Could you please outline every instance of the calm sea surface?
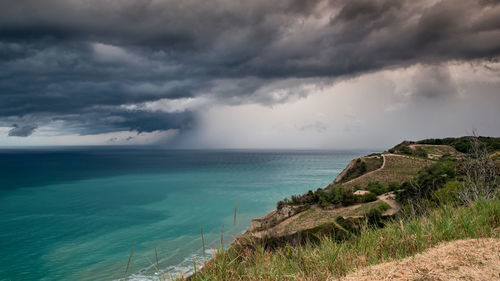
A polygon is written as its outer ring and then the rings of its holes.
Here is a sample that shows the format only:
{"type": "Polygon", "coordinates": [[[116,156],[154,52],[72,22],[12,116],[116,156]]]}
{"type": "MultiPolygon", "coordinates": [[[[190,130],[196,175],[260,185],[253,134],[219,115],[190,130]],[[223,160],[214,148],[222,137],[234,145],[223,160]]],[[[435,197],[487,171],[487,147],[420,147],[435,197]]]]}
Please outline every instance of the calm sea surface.
{"type": "Polygon", "coordinates": [[[155,247],[158,254],[160,270],[171,273],[191,272],[193,264],[210,257],[210,248],[217,248],[220,243],[220,231],[224,225],[224,242],[227,246],[235,236],[245,231],[252,218],[262,216],[273,209],[278,200],[324,186],[331,182],[350,160],[372,151],[256,151],[252,150],[206,151],[179,151],[175,150],[78,148],[79,149],[0,150],[0,280],[115,280],[126,277],[132,280],[155,280],[151,264],[156,262],[155,247]],[[207,248],[206,255],[202,250],[199,226],[203,226],[207,248]],[[130,251],[134,244],[134,253],[127,276],[125,270],[130,251]],[[233,224],[233,213],[237,203],[237,224],[233,224]]]}

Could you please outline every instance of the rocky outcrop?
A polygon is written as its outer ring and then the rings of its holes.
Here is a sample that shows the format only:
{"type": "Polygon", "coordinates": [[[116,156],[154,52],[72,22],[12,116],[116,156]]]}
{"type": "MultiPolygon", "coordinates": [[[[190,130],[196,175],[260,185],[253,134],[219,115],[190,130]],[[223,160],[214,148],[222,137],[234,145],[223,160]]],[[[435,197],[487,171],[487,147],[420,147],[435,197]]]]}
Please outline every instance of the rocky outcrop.
{"type": "Polygon", "coordinates": [[[256,218],[252,220],[249,230],[249,232],[258,231],[263,229],[267,229],[276,225],[286,219],[296,214],[301,210],[300,206],[291,206],[287,205],[277,210],[275,210],[269,213],[264,217],[260,218],[256,218]]]}

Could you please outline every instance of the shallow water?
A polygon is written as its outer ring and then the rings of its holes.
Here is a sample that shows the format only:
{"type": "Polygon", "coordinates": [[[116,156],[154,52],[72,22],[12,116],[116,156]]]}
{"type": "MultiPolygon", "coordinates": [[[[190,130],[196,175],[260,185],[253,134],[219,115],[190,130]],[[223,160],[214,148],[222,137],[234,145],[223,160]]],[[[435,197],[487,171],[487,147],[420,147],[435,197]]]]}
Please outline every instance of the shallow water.
{"type": "Polygon", "coordinates": [[[221,229],[224,225],[224,245],[228,245],[234,236],[246,230],[252,218],[262,216],[273,209],[279,199],[327,185],[355,157],[369,153],[369,151],[203,151],[81,148],[77,149],[13,150],[0,150],[0,280],[113,280],[127,277],[133,279],[154,279],[155,248],[157,249],[160,269],[173,274],[190,271],[201,259],[210,257],[210,250],[203,254],[199,226],[203,226],[207,249],[219,247],[221,229]],[[134,245],[134,253],[127,275],[125,269],[132,245],[134,245]],[[234,204],[237,203],[237,224],[233,223],[234,204]]]}

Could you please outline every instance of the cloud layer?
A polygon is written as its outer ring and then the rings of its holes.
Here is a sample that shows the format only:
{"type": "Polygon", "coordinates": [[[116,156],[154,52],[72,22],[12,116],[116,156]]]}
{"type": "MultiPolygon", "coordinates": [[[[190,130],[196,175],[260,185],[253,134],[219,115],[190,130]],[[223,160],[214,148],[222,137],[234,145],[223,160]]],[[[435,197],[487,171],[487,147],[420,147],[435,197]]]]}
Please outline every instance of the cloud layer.
{"type": "MultiPolygon", "coordinates": [[[[456,92],[446,71],[440,65],[450,62],[467,62],[496,61],[500,54],[500,2],[483,0],[454,1],[366,0],[349,1],[345,0],[314,1],[310,0],[252,1],[210,0],[206,1],[184,0],[74,0],[18,1],[0,0],[0,125],[11,127],[9,136],[29,136],[39,126],[59,122],[66,133],[95,134],[130,130],[141,132],[166,131],[170,129],[186,130],[198,126],[200,114],[207,106],[225,104],[234,105],[257,103],[265,106],[283,103],[306,96],[314,89],[343,79],[388,69],[404,68],[418,64],[430,65],[427,71],[415,75],[413,84],[421,97],[434,98],[456,92]]],[[[325,130],[324,125],[315,123],[302,126],[303,130],[325,130]]]]}

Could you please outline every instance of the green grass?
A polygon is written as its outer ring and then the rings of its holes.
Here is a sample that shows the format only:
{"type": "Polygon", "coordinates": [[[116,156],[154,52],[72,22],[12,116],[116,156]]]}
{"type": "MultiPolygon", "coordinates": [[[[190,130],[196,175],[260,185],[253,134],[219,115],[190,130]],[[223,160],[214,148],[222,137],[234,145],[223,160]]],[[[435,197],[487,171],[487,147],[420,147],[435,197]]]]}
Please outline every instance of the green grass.
{"type": "Polygon", "coordinates": [[[417,144],[413,145],[410,145],[416,148],[420,148],[424,150],[427,154],[430,154],[442,156],[448,154],[452,155],[456,155],[458,153],[453,147],[444,145],[439,145],[441,146],[435,145],[422,145],[417,144]]]}
{"type": "Polygon", "coordinates": [[[391,208],[388,204],[382,201],[378,200],[378,201],[371,202],[363,204],[359,207],[351,211],[345,213],[344,216],[364,216],[374,209],[377,209],[383,212],[383,211],[387,210],[391,208]]]}
{"type": "Polygon", "coordinates": [[[253,250],[238,250],[234,247],[225,251],[219,251],[218,255],[200,272],[190,278],[192,280],[320,280],[335,279],[364,266],[376,264],[396,259],[401,259],[416,254],[441,242],[469,238],[493,237],[500,238],[500,199],[492,201],[479,201],[468,207],[456,207],[444,206],[431,210],[427,216],[404,220],[395,220],[388,222],[384,228],[373,228],[366,225],[361,235],[349,240],[339,242],[327,236],[320,239],[319,243],[308,243],[302,246],[296,247],[285,246],[279,251],[265,251],[262,246],[258,246],[253,250]]]}

